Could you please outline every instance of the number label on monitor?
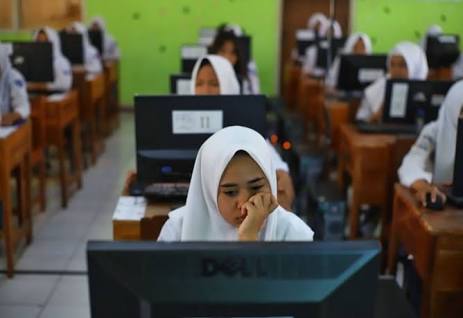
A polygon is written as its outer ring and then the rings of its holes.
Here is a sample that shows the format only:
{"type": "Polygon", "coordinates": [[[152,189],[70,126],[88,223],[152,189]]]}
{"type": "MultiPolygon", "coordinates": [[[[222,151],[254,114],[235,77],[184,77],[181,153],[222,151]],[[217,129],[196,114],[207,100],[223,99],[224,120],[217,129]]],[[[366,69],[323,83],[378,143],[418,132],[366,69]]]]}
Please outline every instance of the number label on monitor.
{"type": "Polygon", "coordinates": [[[296,39],[301,41],[308,40],[313,40],[315,37],[314,32],[311,30],[307,30],[303,29],[305,30],[298,30],[296,33],[296,39]]]}
{"type": "Polygon", "coordinates": [[[391,100],[390,115],[391,118],[403,118],[406,116],[407,104],[408,88],[408,84],[402,83],[398,83],[394,84],[393,83],[391,100]]]}
{"type": "Polygon", "coordinates": [[[223,111],[172,111],[172,120],[173,134],[209,134],[214,133],[219,130],[223,128],[223,111]]]}
{"type": "Polygon", "coordinates": [[[181,54],[183,59],[197,59],[202,56],[207,54],[207,48],[202,46],[183,46],[181,50],[181,54]]]}
{"type": "Polygon", "coordinates": [[[358,73],[358,81],[361,83],[373,82],[384,75],[384,70],[382,69],[360,69],[358,73]]]}
{"type": "Polygon", "coordinates": [[[188,79],[178,79],[176,82],[176,87],[177,95],[191,95],[191,84],[190,86],[191,81],[188,79]]]}

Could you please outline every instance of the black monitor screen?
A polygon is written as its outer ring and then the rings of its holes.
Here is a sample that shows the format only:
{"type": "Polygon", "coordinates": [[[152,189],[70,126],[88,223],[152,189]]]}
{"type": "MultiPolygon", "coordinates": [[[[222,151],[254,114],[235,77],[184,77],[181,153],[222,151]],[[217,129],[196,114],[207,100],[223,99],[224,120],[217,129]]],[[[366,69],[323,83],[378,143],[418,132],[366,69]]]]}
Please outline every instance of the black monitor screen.
{"type": "Polygon", "coordinates": [[[387,72],[387,55],[361,55],[341,54],[339,73],[337,83],[337,87],[339,90],[350,91],[360,91],[380,77],[385,76],[387,72]]]}
{"type": "Polygon", "coordinates": [[[330,56],[329,62],[331,66],[334,59],[341,51],[345,44],[346,38],[337,38],[331,40],[331,46],[328,40],[323,40],[318,43],[317,51],[317,55],[316,66],[319,68],[326,69],[328,65],[328,56],[330,56]]]}
{"type": "Polygon", "coordinates": [[[102,55],[103,57],[104,49],[104,36],[103,32],[102,32],[98,30],[89,30],[88,33],[89,38],[90,42],[98,51],[101,57],[102,55]]]}
{"type": "Polygon", "coordinates": [[[170,77],[170,92],[171,94],[182,95],[191,95],[191,75],[189,74],[171,74],[170,77]]]}
{"type": "Polygon", "coordinates": [[[91,313],[92,318],[113,317],[248,317],[264,316],[283,317],[312,317],[316,318],[341,317],[373,317],[377,293],[380,243],[371,241],[352,242],[222,242],[157,243],[153,242],[88,242],[87,255],[91,313]]]}
{"type": "Polygon", "coordinates": [[[459,35],[447,34],[439,34],[441,35],[429,36],[427,37],[427,41],[426,53],[428,61],[430,68],[450,67],[451,65],[455,63],[460,55],[460,51],[459,46],[460,40],[459,35]]]}
{"type": "Polygon", "coordinates": [[[198,149],[205,140],[216,131],[228,126],[238,125],[251,128],[264,135],[266,131],[266,98],[260,95],[236,96],[171,96],[135,96],[135,119],[136,141],[137,173],[138,181],[145,185],[153,182],[172,181],[189,181],[198,149]]]}
{"type": "Polygon", "coordinates": [[[207,55],[207,47],[202,45],[194,44],[192,45],[183,45],[181,48],[181,71],[182,73],[191,74],[193,70],[195,64],[198,59],[203,56],[207,55]]]}
{"type": "Polygon", "coordinates": [[[305,29],[301,29],[296,31],[296,40],[298,56],[301,57],[305,56],[306,52],[306,49],[311,46],[317,44],[317,39],[313,31],[305,29]]]}
{"type": "Polygon", "coordinates": [[[68,58],[72,65],[80,65],[84,64],[84,55],[83,42],[82,35],[77,33],[69,33],[65,31],[61,31],[59,34],[61,42],[62,50],[64,56],[68,58]]]}
{"type": "Polygon", "coordinates": [[[399,123],[413,125],[417,124],[417,116],[421,117],[424,124],[436,120],[438,116],[439,109],[445,98],[448,91],[453,84],[453,81],[432,81],[410,80],[388,80],[386,84],[386,89],[383,116],[383,122],[394,123],[399,123]]]}
{"type": "Polygon", "coordinates": [[[12,54],[10,58],[13,67],[17,69],[21,73],[28,82],[51,82],[54,80],[53,57],[52,43],[30,42],[12,42],[12,54]]]}

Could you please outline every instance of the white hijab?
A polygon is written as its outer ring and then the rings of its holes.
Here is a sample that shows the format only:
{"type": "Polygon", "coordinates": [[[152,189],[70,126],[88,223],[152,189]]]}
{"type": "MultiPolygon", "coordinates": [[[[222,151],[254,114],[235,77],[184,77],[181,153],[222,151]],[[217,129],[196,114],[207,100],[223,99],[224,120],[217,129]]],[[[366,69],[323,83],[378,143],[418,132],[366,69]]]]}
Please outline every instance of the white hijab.
{"type": "Polygon", "coordinates": [[[452,182],[453,179],[455,154],[456,136],[459,115],[460,115],[463,105],[463,79],[454,84],[450,89],[439,111],[439,115],[437,120],[438,132],[436,143],[436,149],[433,178],[433,183],[445,183],[452,182]]]}
{"type": "Polygon", "coordinates": [[[307,23],[307,27],[310,29],[314,29],[317,24],[320,24],[318,35],[322,35],[320,31],[322,26],[326,24],[327,18],[323,13],[317,12],[313,14],[312,14],[308,20],[307,23]]]}
{"type": "Polygon", "coordinates": [[[11,105],[11,89],[10,87],[12,79],[12,68],[9,57],[7,49],[0,43],[0,114],[9,112],[11,105]]]}
{"type": "Polygon", "coordinates": [[[220,87],[220,95],[240,95],[240,86],[238,81],[234,70],[232,65],[227,59],[222,57],[218,55],[207,55],[203,57],[198,59],[193,69],[191,80],[191,94],[195,95],[195,89],[196,81],[201,63],[206,59],[209,61],[218,79],[220,87]]]}
{"type": "Polygon", "coordinates": [[[335,20],[327,19],[321,26],[319,31],[319,35],[324,37],[327,36],[328,33],[331,27],[332,25],[333,27],[332,31],[333,29],[332,36],[334,38],[338,38],[342,37],[342,30],[340,24],[335,20]]]}
{"type": "Polygon", "coordinates": [[[435,36],[439,35],[443,33],[443,30],[441,26],[434,24],[436,25],[431,25],[427,30],[425,34],[422,38],[420,42],[420,45],[423,50],[426,50],[427,44],[427,40],[428,36],[435,36]]]}
{"type": "Polygon", "coordinates": [[[101,17],[94,17],[91,22],[91,24],[96,24],[99,28],[101,31],[103,35],[103,42],[104,50],[103,52],[104,58],[118,58],[119,56],[119,52],[117,51],[115,41],[109,32],[108,32],[105,20],[101,17]]]}
{"type": "MultiPolygon", "coordinates": [[[[399,42],[389,53],[387,62],[389,66],[392,55],[401,55],[404,59],[407,65],[408,73],[408,79],[413,80],[424,80],[427,78],[428,70],[428,66],[427,59],[424,52],[418,45],[411,42],[399,42]]],[[[378,111],[384,101],[386,82],[388,75],[379,79],[365,89],[364,97],[372,107],[373,112],[378,111]]]]}
{"type": "MultiPolygon", "coordinates": [[[[218,131],[206,140],[199,150],[194,166],[187,198],[185,206],[170,212],[169,217],[173,222],[181,223],[181,241],[234,241],[238,240],[237,228],[228,223],[219,212],[217,199],[220,180],[225,169],[237,151],[245,151],[261,168],[269,182],[272,194],[276,197],[277,193],[277,184],[276,175],[269,148],[264,138],[254,130],[239,126],[231,126],[218,131]],[[180,217],[183,222],[177,222],[180,217]]],[[[260,235],[263,240],[281,240],[277,234],[277,226],[281,213],[290,215],[291,213],[278,206],[268,217],[260,235]]]]}

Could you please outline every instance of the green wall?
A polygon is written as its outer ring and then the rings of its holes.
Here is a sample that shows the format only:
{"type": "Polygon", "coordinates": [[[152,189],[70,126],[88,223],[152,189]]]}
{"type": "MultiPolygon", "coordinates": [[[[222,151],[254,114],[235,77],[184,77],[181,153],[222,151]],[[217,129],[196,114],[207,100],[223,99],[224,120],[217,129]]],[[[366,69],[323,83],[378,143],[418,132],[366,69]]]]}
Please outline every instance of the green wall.
{"type": "Polygon", "coordinates": [[[86,16],[88,21],[92,16],[100,15],[105,18],[109,29],[119,43],[122,54],[121,74],[122,102],[126,104],[132,104],[134,93],[151,93],[160,94],[168,92],[170,74],[180,71],[180,45],[188,43],[196,43],[199,29],[205,26],[215,26],[224,22],[231,22],[239,24],[253,37],[253,55],[258,66],[263,93],[275,94],[278,59],[278,38],[279,0],[119,0],[105,1],[101,0],[86,0],[86,16]]]}
{"type": "Polygon", "coordinates": [[[415,42],[419,41],[429,26],[433,24],[439,24],[444,30],[444,32],[460,34],[463,49],[463,1],[459,0],[356,0],[354,8],[354,16],[353,30],[365,32],[372,37],[375,52],[387,52],[398,42],[404,40],[409,40],[415,42]]]}

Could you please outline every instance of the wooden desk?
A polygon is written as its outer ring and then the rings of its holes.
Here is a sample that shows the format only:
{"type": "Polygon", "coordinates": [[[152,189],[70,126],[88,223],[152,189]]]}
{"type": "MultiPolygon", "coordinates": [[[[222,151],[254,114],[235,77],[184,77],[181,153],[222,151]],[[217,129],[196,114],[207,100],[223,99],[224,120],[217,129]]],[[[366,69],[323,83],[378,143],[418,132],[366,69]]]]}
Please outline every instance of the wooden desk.
{"type": "MultiPolygon", "coordinates": [[[[145,216],[140,220],[113,220],[113,240],[156,240],[164,223],[167,221],[169,212],[176,207],[172,204],[163,202],[164,203],[149,203],[146,207],[145,216]]],[[[129,188],[131,184],[136,178],[136,174],[132,171],[128,173],[122,193],[123,196],[129,196],[129,188]]]]}
{"type": "Polygon", "coordinates": [[[91,78],[86,80],[86,88],[84,91],[84,100],[86,105],[90,105],[86,109],[85,107],[83,116],[89,124],[89,131],[88,131],[90,140],[91,158],[93,164],[95,164],[97,156],[103,151],[103,144],[105,116],[105,85],[104,74],[98,74],[91,78]]]}
{"type": "Polygon", "coordinates": [[[115,129],[119,126],[119,91],[118,87],[119,71],[119,60],[104,60],[105,82],[105,93],[106,113],[105,125],[106,123],[105,132],[107,136],[115,129]]]}
{"type": "Polygon", "coordinates": [[[32,226],[30,189],[31,169],[31,122],[28,120],[5,138],[0,138],[0,199],[3,203],[3,236],[5,244],[5,248],[7,271],[7,276],[12,278],[14,270],[14,260],[15,248],[20,239],[25,238],[28,245],[32,240],[32,226]],[[12,219],[13,215],[10,180],[11,176],[17,170],[18,184],[18,199],[19,197],[18,212],[19,221],[16,227],[12,219]]]}
{"type": "Polygon", "coordinates": [[[405,248],[406,252],[414,256],[414,265],[423,283],[421,311],[421,318],[462,317],[463,313],[463,210],[458,210],[449,206],[443,211],[431,211],[419,206],[417,202],[409,190],[397,184],[395,188],[392,223],[388,255],[388,272],[392,273],[396,270],[397,250],[400,244],[405,248]]]}
{"type": "Polygon", "coordinates": [[[346,188],[345,175],[346,171],[352,180],[353,196],[349,211],[350,239],[356,239],[359,226],[359,209],[362,204],[368,204],[378,206],[380,210],[382,230],[381,237],[384,244],[386,242],[390,218],[389,207],[392,200],[392,185],[396,178],[396,172],[404,156],[408,151],[415,140],[415,136],[384,135],[382,134],[366,134],[358,132],[356,128],[350,124],[343,124],[340,129],[340,140],[338,164],[338,182],[342,188],[346,188]]]}
{"type": "Polygon", "coordinates": [[[66,207],[70,196],[69,188],[72,184],[76,185],[79,190],[82,186],[82,159],[80,125],[79,112],[78,95],[76,91],[72,90],[65,95],[62,99],[56,100],[47,99],[46,103],[47,131],[47,145],[51,145],[56,146],[58,151],[59,173],[61,193],[61,203],[62,207],[66,207]],[[68,172],[65,163],[66,152],[67,150],[74,171],[68,172]],[[71,138],[66,141],[66,130],[70,130],[71,138]]]}
{"type": "Polygon", "coordinates": [[[283,91],[283,97],[290,110],[294,110],[298,104],[298,97],[299,81],[301,77],[301,67],[300,63],[297,63],[291,60],[284,64],[284,68],[283,91]]]}

